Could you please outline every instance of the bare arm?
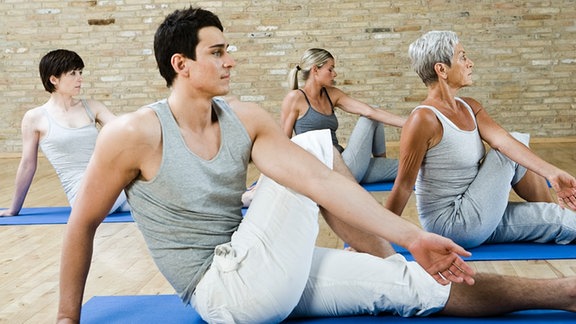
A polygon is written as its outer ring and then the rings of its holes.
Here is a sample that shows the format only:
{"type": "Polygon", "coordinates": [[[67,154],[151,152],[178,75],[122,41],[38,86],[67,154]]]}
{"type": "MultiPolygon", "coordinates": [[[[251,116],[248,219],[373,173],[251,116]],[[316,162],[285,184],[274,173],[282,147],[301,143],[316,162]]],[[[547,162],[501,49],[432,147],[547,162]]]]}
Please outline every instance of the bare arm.
{"type": "Polygon", "coordinates": [[[15,190],[12,203],[9,209],[0,211],[0,216],[13,216],[18,215],[22,207],[34,177],[37,167],[39,137],[39,133],[36,126],[37,120],[37,114],[33,111],[28,111],[23,118],[21,126],[22,138],[23,143],[22,150],[22,154],[16,175],[15,184],[15,190]]]}
{"type": "Polygon", "coordinates": [[[427,109],[420,109],[413,112],[408,119],[402,130],[400,141],[399,169],[392,191],[388,197],[385,204],[386,208],[398,215],[401,215],[413,191],[418,173],[425,155],[428,149],[437,144],[442,135],[442,128],[434,113],[427,109]]]}
{"type": "Polygon", "coordinates": [[[101,131],[93,156],[88,166],[65,232],[62,250],[60,270],[60,299],[58,313],[58,322],[63,323],[78,323],[86,279],[89,271],[93,249],[93,243],[95,232],[123,188],[139,174],[139,162],[146,152],[150,151],[147,146],[142,144],[148,137],[146,133],[140,131],[150,125],[136,122],[132,125],[138,125],[139,129],[135,129],[122,119],[118,119],[101,131]]]}
{"type": "Polygon", "coordinates": [[[291,188],[309,197],[342,221],[361,230],[381,237],[405,247],[414,255],[416,259],[438,282],[445,284],[449,282],[440,277],[438,273],[457,264],[464,272],[455,269],[456,275],[445,273],[450,281],[472,283],[473,270],[463,262],[459,256],[466,256],[470,254],[447,238],[423,231],[415,225],[388,211],[358,184],[331,170],[310,154],[289,140],[275,124],[270,121],[270,117],[263,113],[247,117],[241,112],[242,118],[253,138],[252,159],[260,171],[281,184],[291,188]]]}
{"type": "Polygon", "coordinates": [[[104,104],[98,101],[94,100],[89,100],[88,105],[95,115],[96,121],[102,126],[110,122],[115,119],[116,119],[116,115],[109,110],[104,104]]]}
{"type": "Polygon", "coordinates": [[[573,176],[542,159],[526,146],[511,136],[508,132],[492,119],[478,102],[470,98],[465,98],[466,102],[470,104],[476,116],[479,131],[482,138],[491,147],[501,152],[514,161],[547,179],[551,184],[557,195],[560,204],[573,210],[576,210],[576,180],[573,176]]]}
{"type": "Polygon", "coordinates": [[[332,98],[334,105],[349,113],[359,115],[389,125],[397,127],[401,127],[405,124],[406,119],[381,109],[377,109],[363,102],[353,98],[336,88],[330,88],[329,91],[330,98],[332,98]]]}
{"type": "Polygon", "coordinates": [[[284,99],[282,103],[281,110],[280,123],[283,131],[290,139],[293,133],[293,129],[297,119],[299,118],[300,112],[299,106],[300,106],[300,95],[297,90],[289,92],[284,99]]]}

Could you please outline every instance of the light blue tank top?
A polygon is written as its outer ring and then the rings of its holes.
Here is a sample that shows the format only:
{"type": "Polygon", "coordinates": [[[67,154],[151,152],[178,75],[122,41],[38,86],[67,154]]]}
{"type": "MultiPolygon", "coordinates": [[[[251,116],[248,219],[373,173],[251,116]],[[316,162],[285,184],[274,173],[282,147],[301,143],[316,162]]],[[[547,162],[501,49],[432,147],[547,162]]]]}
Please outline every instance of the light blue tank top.
{"type": "Polygon", "coordinates": [[[81,101],[90,120],[90,124],[79,128],[70,128],[62,126],[44,109],[42,110],[48,121],[48,133],[40,140],[39,145],[44,154],[54,168],[59,178],[68,200],[72,204],[76,197],[83,175],[94,150],[95,145],[98,134],[95,118],[84,100],[81,101]]]}
{"type": "Polygon", "coordinates": [[[190,151],[183,138],[166,100],[160,101],[150,106],[157,114],[162,130],[162,161],[156,177],[148,181],[136,180],[128,186],[126,192],[133,216],[159,269],[175,289],[184,302],[188,303],[197,284],[211,264],[216,246],[230,241],[242,219],[241,209],[242,205],[241,197],[246,189],[246,178],[252,143],[246,130],[230,107],[224,100],[214,99],[212,108],[218,119],[221,130],[221,142],[219,152],[210,160],[205,160],[190,151]]]}
{"type": "Polygon", "coordinates": [[[435,108],[430,106],[419,106],[414,109],[429,109],[434,112],[441,123],[443,128],[443,137],[439,143],[427,151],[418,174],[415,193],[418,211],[421,221],[426,222],[437,214],[453,208],[456,202],[467,189],[477,175],[481,160],[485,154],[485,149],[479,133],[475,117],[473,112],[469,105],[460,98],[455,98],[465,106],[474,120],[475,126],[474,130],[470,131],[461,130],[451,121],[435,108]]]}

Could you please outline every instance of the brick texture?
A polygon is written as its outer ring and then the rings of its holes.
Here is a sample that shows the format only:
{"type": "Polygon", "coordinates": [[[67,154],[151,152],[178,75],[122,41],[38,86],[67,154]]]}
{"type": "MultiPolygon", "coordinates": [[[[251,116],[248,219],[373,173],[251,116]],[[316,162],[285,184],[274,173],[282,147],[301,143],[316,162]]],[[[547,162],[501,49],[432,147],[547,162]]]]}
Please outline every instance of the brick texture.
{"type": "MultiPolygon", "coordinates": [[[[237,49],[233,54],[237,61],[233,77],[232,94],[244,100],[257,102],[278,118],[281,102],[287,90],[286,75],[307,47],[324,47],[336,55],[339,86],[348,93],[375,106],[406,116],[426,94],[426,89],[409,67],[407,46],[422,33],[433,29],[449,29],[457,32],[470,57],[475,63],[475,85],[460,92],[461,96],[472,96],[482,102],[493,118],[509,130],[529,132],[535,137],[576,137],[576,0],[484,0],[480,1],[430,0],[361,1],[341,0],[233,0],[229,1],[198,1],[193,4],[215,11],[224,23],[228,40],[237,49]]],[[[156,68],[152,45],[154,31],[167,13],[186,7],[188,2],[169,0],[158,1],[122,0],[93,1],[29,0],[1,0],[0,6],[0,95],[2,99],[0,125],[0,153],[21,152],[20,121],[25,111],[46,102],[48,95],[43,89],[38,74],[38,61],[45,53],[56,48],[66,48],[78,52],[85,61],[83,97],[101,100],[115,113],[122,114],[166,96],[168,91],[156,68]]],[[[345,141],[357,118],[341,113],[341,140],[345,141]]],[[[398,129],[387,128],[389,141],[398,141],[398,129]]]]}

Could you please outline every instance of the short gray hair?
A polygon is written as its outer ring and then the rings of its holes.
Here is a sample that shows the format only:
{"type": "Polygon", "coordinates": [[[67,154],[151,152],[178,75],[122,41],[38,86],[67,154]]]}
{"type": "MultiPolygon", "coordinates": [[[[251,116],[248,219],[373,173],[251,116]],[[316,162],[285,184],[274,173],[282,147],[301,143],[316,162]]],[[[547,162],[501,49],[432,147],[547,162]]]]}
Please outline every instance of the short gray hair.
{"type": "Polygon", "coordinates": [[[444,63],[451,67],[451,61],[454,55],[455,46],[460,42],[455,32],[449,31],[430,31],[423,35],[411,44],[410,44],[408,52],[413,69],[427,86],[439,80],[434,68],[435,63],[444,63]]]}

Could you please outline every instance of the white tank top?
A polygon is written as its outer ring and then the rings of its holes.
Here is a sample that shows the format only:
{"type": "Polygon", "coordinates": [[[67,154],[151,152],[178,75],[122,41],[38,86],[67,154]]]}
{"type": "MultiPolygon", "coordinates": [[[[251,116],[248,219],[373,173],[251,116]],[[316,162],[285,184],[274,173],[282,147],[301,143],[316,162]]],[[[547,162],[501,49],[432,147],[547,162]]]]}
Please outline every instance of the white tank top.
{"type": "Polygon", "coordinates": [[[423,223],[429,218],[435,218],[435,214],[453,207],[455,202],[465,191],[477,175],[481,160],[485,154],[485,149],[478,131],[477,123],[473,112],[469,105],[459,98],[455,98],[465,106],[474,120],[475,127],[472,131],[461,130],[450,120],[434,107],[428,106],[419,106],[414,109],[429,109],[435,113],[443,126],[443,137],[437,145],[427,151],[418,174],[415,190],[418,212],[423,223]]]}
{"type": "Polygon", "coordinates": [[[98,130],[96,126],[95,118],[84,100],[81,101],[90,120],[90,124],[79,128],[70,128],[62,126],[43,108],[43,112],[47,118],[49,126],[47,133],[39,142],[40,148],[55,170],[59,178],[68,200],[71,205],[77,194],[81,180],[93,152],[98,134],[98,130]]]}

